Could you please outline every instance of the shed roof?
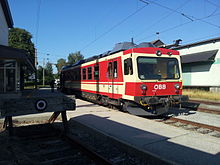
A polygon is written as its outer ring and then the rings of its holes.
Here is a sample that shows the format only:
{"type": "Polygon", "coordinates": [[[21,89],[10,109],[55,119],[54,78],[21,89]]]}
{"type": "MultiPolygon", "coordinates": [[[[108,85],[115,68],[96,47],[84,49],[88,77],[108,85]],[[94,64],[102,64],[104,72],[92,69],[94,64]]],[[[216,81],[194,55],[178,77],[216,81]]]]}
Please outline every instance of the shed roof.
{"type": "Polygon", "coordinates": [[[197,46],[210,43],[214,43],[218,41],[220,41],[220,37],[218,37],[210,39],[197,42],[189,44],[184,45],[174,48],[174,50],[179,50],[185,48],[194,47],[192,46],[197,46]]]}
{"type": "Polygon", "coordinates": [[[9,28],[13,28],[13,21],[10,10],[8,3],[8,1],[6,0],[0,0],[0,3],[2,7],[6,20],[7,23],[9,28]]]}
{"type": "Polygon", "coordinates": [[[218,51],[219,50],[210,50],[212,51],[207,51],[196,53],[195,53],[184,55],[181,56],[182,60],[182,62],[181,60],[182,64],[192,63],[197,62],[213,62],[216,55],[218,51]]]}
{"type": "Polygon", "coordinates": [[[35,71],[35,68],[33,64],[33,61],[26,52],[26,51],[19,49],[13,48],[6,46],[0,45],[0,59],[15,59],[19,61],[23,62],[31,69],[33,70],[31,71],[35,71]]]}
{"type": "Polygon", "coordinates": [[[157,47],[161,47],[159,46],[165,45],[164,42],[163,42],[159,39],[149,42],[157,47]]]}

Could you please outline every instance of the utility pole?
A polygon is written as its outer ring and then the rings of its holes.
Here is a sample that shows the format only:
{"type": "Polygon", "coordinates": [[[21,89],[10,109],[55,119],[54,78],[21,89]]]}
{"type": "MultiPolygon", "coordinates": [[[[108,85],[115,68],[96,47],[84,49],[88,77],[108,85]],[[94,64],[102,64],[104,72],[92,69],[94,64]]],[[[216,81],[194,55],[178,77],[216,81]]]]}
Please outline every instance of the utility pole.
{"type": "Polygon", "coordinates": [[[34,62],[36,71],[35,69],[35,89],[37,89],[37,49],[35,47],[35,57],[34,62]]]}
{"type": "Polygon", "coordinates": [[[45,58],[43,58],[43,86],[45,86],[45,58]]]}

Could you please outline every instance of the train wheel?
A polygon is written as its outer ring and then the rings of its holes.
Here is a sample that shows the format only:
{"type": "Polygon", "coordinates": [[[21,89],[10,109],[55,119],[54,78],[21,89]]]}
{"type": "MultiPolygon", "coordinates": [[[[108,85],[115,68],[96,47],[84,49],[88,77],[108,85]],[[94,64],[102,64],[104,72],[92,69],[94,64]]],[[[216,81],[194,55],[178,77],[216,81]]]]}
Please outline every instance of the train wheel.
{"type": "Polygon", "coordinates": [[[102,105],[107,106],[108,105],[108,101],[106,97],[102,97],[100,100],[100,101],[102,105]]]}
{"type": "Polygon", "coordinates": [[[123,102],[121,108],[120,109],[124,112],[128,112],[127,107],[128,109],[128,102],[123,102]]]}

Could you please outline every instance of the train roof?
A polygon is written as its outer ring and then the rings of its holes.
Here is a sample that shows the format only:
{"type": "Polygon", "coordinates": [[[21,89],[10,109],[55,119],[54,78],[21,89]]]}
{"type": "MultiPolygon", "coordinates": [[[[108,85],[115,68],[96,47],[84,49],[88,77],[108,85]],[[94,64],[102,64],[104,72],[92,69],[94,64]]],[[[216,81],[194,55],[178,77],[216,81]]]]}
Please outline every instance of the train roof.
{"type": "Polygon", "coordinates": [[[66,70],[73,67],[80,65],[87,62],[102,58],[113,54],[116,53],[130,49],[135,48],[152,47],[156,47],[156,46],[149,42],[143,42],[139,44],[138,45],[133,43],[134,42],[121,42],[123,43],[119,43],[115,44],[114,48],[111,50],[105,52],[99,55],[96,55],[83,60],[81,60],[75,63],[76,64],[68,65],[63,67],[62,70],[66,70]]]}

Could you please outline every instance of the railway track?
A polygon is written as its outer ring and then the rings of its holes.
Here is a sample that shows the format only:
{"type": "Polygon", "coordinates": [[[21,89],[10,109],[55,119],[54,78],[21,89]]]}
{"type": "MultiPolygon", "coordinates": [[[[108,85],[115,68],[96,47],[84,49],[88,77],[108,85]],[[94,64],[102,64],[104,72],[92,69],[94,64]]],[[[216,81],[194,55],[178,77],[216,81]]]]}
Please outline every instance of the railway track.
{"type": "Polygon", "coordinates": [[[184,107],[196,110],[196,111],[208,113],[217,114],[219,115],[220,113],[220,102],[208,101],[200,100],[190,99],[188,104],[187,102],[186,105],[183,104],[184,107]],[[201,104],[202,106],[199,105],[201,104]]]}
{"type": "Polygon", "coordinates": [[[195,131],[199,133],[206,134],[219,138],[220,138],[220,127],[218,127],[206,124],[201,123],[188,120],[184,119],[180,119],[175,117],[165,117],[165,118],[157,120],[156,121],[165,123],[173,126],[182,128],[188,130],[195,131]]]}
{"type": "MultiPolygon", "coordinates": [[[[165,117],[161,116],[162,117],[146,117],[144,118],[152,119],[156,119],[156,121],[163,122],[166,124],[175,125],[173,126],[181,127],[185,129],[195,131],[204,134],[209,134],[212,136],[220,138],[220,127],[218,127],[206,124],[200,122],[196,122],[185,119],[180,119],[176,117],[165,117]]],[[[210,109],[202,108],[198,107],[197,109],[191,108],[193,109],[189,108],[185,111],[191,110],[201,112],[210,113],[215,115],[219,115],[220,113],[220,103],[216,103],[215,106],[218,106],[219,104],[219,110],[214,109],[210,109]]],[[[194,103],[198,104],[202,103],[203,104],[207,103],[209,105],[213,105],[214,102],[202,101],[201,102],[197,100],[189,100],[192,101],[196,101],[192,103],[194,103]]],[[[110,108],[116,110],[121,110],[117,107],[113,106],[107,106],[110,108]]]]}
{"type": "MultiPolygon", "coordinates": [[[[151,164],[148,159],[138,154],[140,152],[134,153],[132,148],[132,152],[122,145],[109,138],[102,135],[97,135],[92,132],[88,132],[88,129],[85,130],[78,125],[73,127],[71,124],[71,129],[69,129],[68,134],[63,134],[63,128],[61,123],[45,124],[41,124],[31,125],[27,125],[28,123],[17,122],[14,128],[14,136],[9,138],[6,131],[0,132],[0,141],[1,145],[0,156],[0,165],[18,164],[27,165],[70,165],[74,164],[85,165],[140,165],[151,164]],[[6,153],[7,156],[5,156],[1,153],[6,153]],[[22,126],[23,124],[28,126],[22,126]],[[6,134],[3,137],[2,134],[6,134]]],[[[162,162],[159,159],[158,162],[162,162]]]]}
{"type": "Polygon", "coordinates": [[[209,101],[201,100],[191,99],[188,101],[192,102],[201,104],[200,103],[211,105],[213,105],[220,106],[220,102],[209,101]]]}
{"type": "Polygon", "coordinates": [[[205,108],[198,108],[197,111],[202,112],[214,114],[220,115],[220,110],[209,109],[205,108]]]}
{"type": "MultiPolygon", "coordinates": [[[[13,147],[10,151],[14,154],[15,160],[13,161],[21,162],[17,164],[42,165],[70,165],[74,164],[87,165],[96,165],[96,164],[112,165],[112,163],[97,153],[81,143],[78,139],[70,138],[62,133],[57,129],[48,124],[39,124],[37,125],[22,126],[14,128],[15,135],[13,138],[13,147]]],[[[0,159],[0,165],[2,162],[0,159]]],[[[8,163],[3,163],[6,164],[8,163]]]]}

